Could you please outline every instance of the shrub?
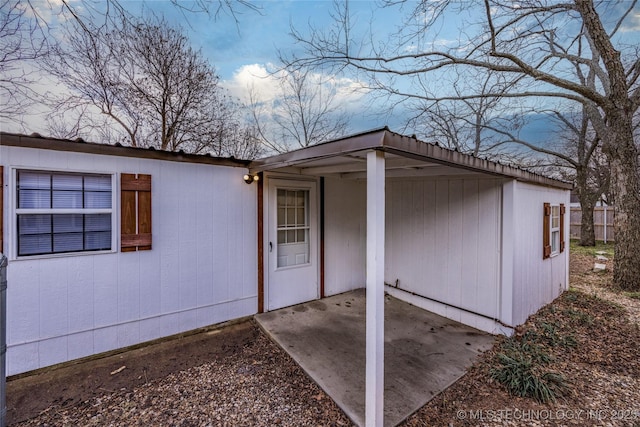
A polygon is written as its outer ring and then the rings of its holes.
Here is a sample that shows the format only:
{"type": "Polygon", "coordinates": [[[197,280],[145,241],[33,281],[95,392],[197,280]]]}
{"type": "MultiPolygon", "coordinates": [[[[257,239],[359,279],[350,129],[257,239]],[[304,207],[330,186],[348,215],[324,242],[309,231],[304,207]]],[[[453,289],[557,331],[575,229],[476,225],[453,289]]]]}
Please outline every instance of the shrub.
{"type": "Polygon", "coordinates": [[[542,403],[552,402],[556,402],[556,397],[561,395],[566,389],[564,378],[559,374],[552,372],[541,372],[536,367],[532,357],[524,353],[514,353],[510,355],[503,353],[497,353],[497,360],[500,365],[499,367],[491,369],[491,377],[507,387],[511,394],[522,397],[530,397],[542,403]]]}
{"type": "Polygon", "coordinates": [[[540,337],[534,332],[528,329],[524,334],[520,340],[519,340],[514,337],[505,340],[502,346],[503,351],[508,355],[526,355],[530,358],[532,362],[546,365],[553,360],[552,356],[547,353],[541,345],[536,342],[540,337]]]}

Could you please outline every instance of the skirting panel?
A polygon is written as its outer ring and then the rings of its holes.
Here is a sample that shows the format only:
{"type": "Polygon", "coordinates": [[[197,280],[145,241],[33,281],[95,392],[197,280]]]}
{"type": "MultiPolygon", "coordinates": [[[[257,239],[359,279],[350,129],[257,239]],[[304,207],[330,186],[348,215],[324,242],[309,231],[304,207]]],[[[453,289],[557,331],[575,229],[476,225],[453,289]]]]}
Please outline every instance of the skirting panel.
{"type": "Polygon", "coordinates": [[[7,350],[7,375],[13,375],[125,347],[185,332],[252,315],[257,312],[257,295],[245,299],[230,301],[203,308],[197,308],[149,318],[46,339],[9,346],[7,350]]]}

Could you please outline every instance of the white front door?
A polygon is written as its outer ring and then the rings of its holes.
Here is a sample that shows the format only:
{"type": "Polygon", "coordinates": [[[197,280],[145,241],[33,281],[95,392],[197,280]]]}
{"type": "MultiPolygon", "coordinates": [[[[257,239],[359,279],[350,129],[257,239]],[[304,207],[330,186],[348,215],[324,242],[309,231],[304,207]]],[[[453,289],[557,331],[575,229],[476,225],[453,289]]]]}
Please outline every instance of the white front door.
{"type": "Polygon", "coordinates": [[[319,298],[318,222],[316,181],[304,181],[280,179],[270,179],[268,182],[266,242],[265,247],[267,268],[266,305],[268,311],[312,300],[319,298]]]}

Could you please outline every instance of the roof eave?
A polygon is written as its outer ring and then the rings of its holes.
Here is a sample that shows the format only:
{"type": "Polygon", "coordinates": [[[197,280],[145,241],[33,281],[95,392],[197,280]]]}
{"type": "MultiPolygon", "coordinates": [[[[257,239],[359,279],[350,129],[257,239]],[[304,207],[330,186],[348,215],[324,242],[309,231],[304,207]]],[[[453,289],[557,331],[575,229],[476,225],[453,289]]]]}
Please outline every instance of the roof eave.
{"type": "Polygon", "coordinates": [[[211,164],[236,167],[247,167],[251,161],[231,158],[223,158],[200,154],[192,154],[181,152],[173,152],[146,148],[130,147],[118,145],[111,145],[86,142],[82,140],[77,141],[36,136],[30,136],[10,133],[0,132],[0,145],[61,151],[115,156],[150,159],[180,162],[211,164]]]}
{"type": "Polygon", "coordinates": [[[380,150],[402,156],[486,174],[510,178],[525,182],[565,189],[573,189],[573,184],[560,181],[517,168],[455,151],[420,141],[414,137],[410,137],[395,133],[386,128],[359,134],[354,136],[285,153],[254,161],[249,166],[251,173],[272,171],[298,165],[325,158],[329,158],[366,150],[380,150]]]}
{"type": "Polygon", "coordinates": [[[472,171],[499,176],[513,178],[520,181],[536,183],[542,185],[569,189],[573,189],[573,184],[561,181],[533,173],[525,170],[451,150],[440,147],[436,145],[422,142],[414,138],[388,132],[384,144],[385,151],[411,158],[420,159],[445,165],[472,171]]]}
{"type": "Polygon", "coordinates": [[[333,157],[365,150],[378,149],[383,149],[386,130],[379,130],[356,135],[352,137],[315,145],[300,149],[253,161],[249,166],[252,173],[263,172],[278,169],[319,159],[333,157]]]}

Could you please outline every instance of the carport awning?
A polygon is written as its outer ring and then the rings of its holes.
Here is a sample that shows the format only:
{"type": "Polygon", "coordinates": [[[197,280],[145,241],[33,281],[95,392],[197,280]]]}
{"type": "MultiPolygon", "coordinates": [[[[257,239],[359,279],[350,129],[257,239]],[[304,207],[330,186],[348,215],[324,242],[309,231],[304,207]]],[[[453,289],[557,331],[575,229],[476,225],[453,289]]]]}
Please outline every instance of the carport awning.
{"type": "Polygon", "coordinates": [[[408,137],[389,131],[386,127],[333,141],[254,161],[250,165],[250,172],[254,174],[260,172],[277,170],[296,174],[314,176],[326,176],[337,175],[342,178],[361,179],[366,178],[367,152],[373,150],[385,152],[386,177],[433,176],[465,176],[478,174],[504,177],[553,187],[571,189],[573,184],[560,181],[526,171],[521,169],[465,154],[420,141],[414,137],[408,137]]]}
{"type": "Polygon", "coordinates": [[[343,178],[366,179],[366,346],[365,405],[365,425],[379,427],[383,426],[384,388],[384,271],[385,259],[385,181],[387,177],[418,176],[450,176],[475,174],[496,176],[560,188],[572,188],[569,184],[498,163],[464,154],[419,141],[414,137],[404,137],[385,128],[251,162],[250,169],[251,174],[267,171],[274,171],[313,176],[337,175],[343,178]]]}

